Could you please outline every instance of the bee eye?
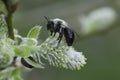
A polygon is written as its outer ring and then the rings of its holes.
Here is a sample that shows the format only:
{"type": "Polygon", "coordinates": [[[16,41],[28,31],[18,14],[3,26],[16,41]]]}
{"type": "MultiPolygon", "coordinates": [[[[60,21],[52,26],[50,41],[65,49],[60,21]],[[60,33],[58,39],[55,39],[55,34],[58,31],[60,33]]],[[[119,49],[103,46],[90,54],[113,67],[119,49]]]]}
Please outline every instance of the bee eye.
{"type": "Polygon", "coordinates": [[[53,21],[48,21],[47,28],[47,30],[52,29],[50,28],[54,27],[54,25],[53,21]]]}
{"type": "Polygon", "coordinates": [[[52,21],[48,21],[48,25],[51,27],[52,26],[54,26],[54,22],[52,21]]]}

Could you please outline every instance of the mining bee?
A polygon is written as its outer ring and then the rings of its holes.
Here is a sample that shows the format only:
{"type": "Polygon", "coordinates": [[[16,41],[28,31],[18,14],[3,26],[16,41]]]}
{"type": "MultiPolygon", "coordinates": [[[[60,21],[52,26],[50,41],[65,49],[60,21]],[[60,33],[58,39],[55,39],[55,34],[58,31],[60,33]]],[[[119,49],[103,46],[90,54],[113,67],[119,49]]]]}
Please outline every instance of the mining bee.
{"type": "Polygon", "coordinates": [[[59,44],[61,42],[63,35],[65,38],[66,42],[68,46],[72,46],[72,45],[74,41],[75,35],[74,36],[74,31],[68,26],[67,22],[64,21],[64,20],[57,18],[53,19],[49,19],[45,16],[44,16],[47,21],[47,31],[48,29],[51,33],[51,37],[52,35],[53,37],[57,34],[55,33],[59,33],[59,37],[57,39],[59,44]]]}

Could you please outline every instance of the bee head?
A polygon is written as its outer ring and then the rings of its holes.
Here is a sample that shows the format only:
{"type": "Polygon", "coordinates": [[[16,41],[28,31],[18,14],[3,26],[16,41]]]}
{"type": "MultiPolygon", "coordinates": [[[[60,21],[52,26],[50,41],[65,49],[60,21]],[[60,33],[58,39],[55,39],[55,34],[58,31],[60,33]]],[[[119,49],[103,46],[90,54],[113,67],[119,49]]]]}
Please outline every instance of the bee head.
{"type": "Polygon", "coordinates": [[[44,16],[48,23],[47,24],[47,30],[49,30],[53,32],[54,32],[54,21],[52,19],[48,19],[48,17],[44,16]]]}

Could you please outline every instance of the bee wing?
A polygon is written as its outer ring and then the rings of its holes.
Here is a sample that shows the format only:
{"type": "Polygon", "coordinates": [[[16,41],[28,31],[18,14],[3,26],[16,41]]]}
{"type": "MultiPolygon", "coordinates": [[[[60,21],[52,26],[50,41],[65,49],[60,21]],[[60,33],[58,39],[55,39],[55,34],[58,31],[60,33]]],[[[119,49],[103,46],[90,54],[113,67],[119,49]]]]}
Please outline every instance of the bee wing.
{"type": "Polygon", "coordinates": [[[69,28],[73,31],[76,36],[80,39],[80,38],[79,34],[72,28],[73,27],[67,26],[69,28]]]}

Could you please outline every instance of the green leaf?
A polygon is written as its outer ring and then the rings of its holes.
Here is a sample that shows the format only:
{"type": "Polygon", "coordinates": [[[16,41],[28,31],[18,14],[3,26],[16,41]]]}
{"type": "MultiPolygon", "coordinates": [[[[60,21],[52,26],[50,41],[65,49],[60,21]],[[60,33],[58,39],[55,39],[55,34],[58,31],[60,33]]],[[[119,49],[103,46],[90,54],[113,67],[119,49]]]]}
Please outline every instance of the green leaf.
{"type": "Polygon", "coordinates": [[[41,31],[41,26],[36,26],[32,28],[28,33],[27,37],[29,38],[33,38],[37,39],[39,34],[40,29],[41,31]]]}
{"type": "Polygon", "coordinates": [[[18,80],[16,79],[12,79],[10,78],[14,76],[11,76],[12,72],[16,69],[12,67],[9,67],[1,71],[0,72],[0,80],[18,80]]]}
{"type": "Polygon", "coordinates": [[[27,57],[30,56],[31,51],[29,46],[25,45],[21,45],[23,46],[16,46],[15,45],[14,50],[17,56],[27,57]]]}
{"type": "Polygon", "coordinates": [[[37,41],[35,38],[22,38],[22,40],[23,40],[21,44],[25,44],[29,46],[33,46],[37,45],[38,42],[37,41]]]}
{"type": "Polygon", "coordinates": [[[11,76],[12,79],[10,80],[23,80],[20,75],[20,69],[16,69],[12,71],[11,76]]]}

